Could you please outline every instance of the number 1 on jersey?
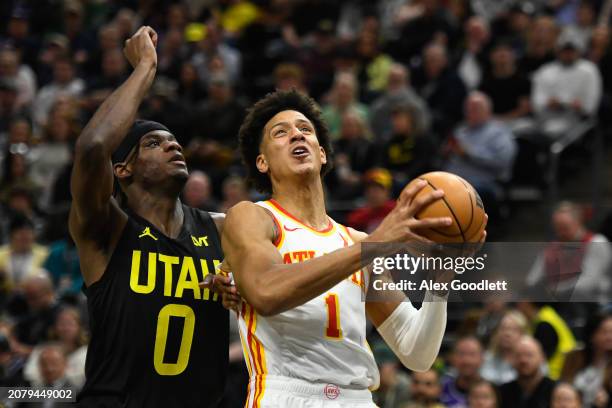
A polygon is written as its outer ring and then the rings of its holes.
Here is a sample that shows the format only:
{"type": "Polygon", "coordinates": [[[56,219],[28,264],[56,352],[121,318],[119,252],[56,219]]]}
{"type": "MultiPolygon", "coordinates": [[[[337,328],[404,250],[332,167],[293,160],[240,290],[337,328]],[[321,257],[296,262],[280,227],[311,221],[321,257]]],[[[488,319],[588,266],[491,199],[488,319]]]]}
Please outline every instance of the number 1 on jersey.
{"type": "Polygon", "coordinates": [[[327,310],[327,324],[325,336],[326,338],[334,340],[342,339],[342,330],[340,326],[340,311],[339,307],[338,296],[334,293],[330,293],[325,297],[325,301],[327,310]]]}

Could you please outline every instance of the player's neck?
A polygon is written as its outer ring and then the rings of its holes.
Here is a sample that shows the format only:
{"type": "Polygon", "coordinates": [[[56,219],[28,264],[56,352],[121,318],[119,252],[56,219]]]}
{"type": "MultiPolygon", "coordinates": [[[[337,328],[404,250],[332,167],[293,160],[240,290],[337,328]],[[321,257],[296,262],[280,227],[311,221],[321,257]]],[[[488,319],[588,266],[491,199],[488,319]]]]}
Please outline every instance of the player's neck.
{"type": "Polygon", "coordinates": [[[129,201],[130,209],[143,218],[155,226],[156,228],[167,236],[173,238],[177,237],[182,227],[184,215],[180,200],[176,197],[160,197],[148,194],[144,194],[137,200],[133,200],[129,201]]]}
{"type": "Polygon", "coordinates": [[[286,210],[301,221],[314,229],[324,229],[329,226],[329,221],[326,211],[322,183],[320,182],[301,185],[291,183],[287,183],[281,186],[275,186],[273,195],[272,197],[286,210]]]}

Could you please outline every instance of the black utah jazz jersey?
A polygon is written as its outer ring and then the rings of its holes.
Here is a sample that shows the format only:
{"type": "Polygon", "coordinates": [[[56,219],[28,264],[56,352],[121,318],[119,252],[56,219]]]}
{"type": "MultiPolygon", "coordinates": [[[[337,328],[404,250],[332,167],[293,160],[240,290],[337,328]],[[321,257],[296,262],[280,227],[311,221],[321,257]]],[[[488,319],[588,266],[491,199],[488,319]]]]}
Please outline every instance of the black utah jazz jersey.
{"type": "Polygon", "coordinates": [[[215,407],[223,394],[228,364],[228,345],[229,315],[222,305],[221,296],[198,286],[207,274],[213,274],[222,260],[220,240],[214,222],[208,213],[184,206],[184,224],[177,239],[168,238],[147,221],[133,213],[128,213],[129,218],[103,277],[86,289],[92,336],[86,360],[86,383],[79,397],[81,407],[196,407],[200,408],[215,407]]]}

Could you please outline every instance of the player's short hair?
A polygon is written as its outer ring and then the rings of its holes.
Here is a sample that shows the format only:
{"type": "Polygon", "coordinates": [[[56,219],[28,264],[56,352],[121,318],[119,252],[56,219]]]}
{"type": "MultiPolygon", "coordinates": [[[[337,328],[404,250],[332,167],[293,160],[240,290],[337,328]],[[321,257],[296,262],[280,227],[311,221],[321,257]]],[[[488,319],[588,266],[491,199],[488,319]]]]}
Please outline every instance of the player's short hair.
{"type": "Polygon", "coordinates": [[[264,128],[267,122],[278,113],[287,110],[294,110],[301,113],[310,120],[314,127],[319,144],[324,150],[327,156],[327,163],[322,165],[321,176],[325,175],[332,167],[332,158],[333,152],[328,129],[322,118],[320,109],[313,99],[295,90],[289,91],[278,91],[270,93],[256,103],[250,108],[246,117],[240,128],[239,135],[239,146],[246,169],[248,182],[259,191],[268,194],[272,193],[272,184],[268,175],[260,172],[256,166],[256,159],[259,154],[264,128]]]}

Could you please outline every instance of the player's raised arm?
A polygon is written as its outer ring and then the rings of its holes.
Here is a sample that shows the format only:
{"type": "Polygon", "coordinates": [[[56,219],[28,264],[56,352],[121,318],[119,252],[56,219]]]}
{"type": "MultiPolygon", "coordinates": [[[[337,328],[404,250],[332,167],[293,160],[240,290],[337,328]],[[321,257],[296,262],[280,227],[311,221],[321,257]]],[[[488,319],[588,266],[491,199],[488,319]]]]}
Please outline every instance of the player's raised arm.
{"type": "MultiPolygon", "coordinates": [[[[113,203],[111,199],[113,187],[113,170],[110,157],[120,144],[134,121],[139,106],[144,96],[151,85],[155,75],[157,60],[155,46],[158,37],[152,28],[144,25],[125,44],[124,54],[135,69],[127,80],[104,101],[80,135],[76,143],[74,165],[71,180],[71,191],[73,199],[69,222],[71,234],[77,243],[81,243],[81,249],[86,247],[88,242],[93,247],[106,252],[112,244],[112,240],[125,223],[125,216],[113,203]]],[[[99,279],[102,268],[87,268],[81,268],[87,284],[99,279]]]]}
{"type": "MultiPolygon", "coordinates": [[[[227,261],[234,275],[238,289],[243,297],[262,315],[266,316],[280,313],[300,305],[321,294],[352,274],[362,266],[361,243],[339,249],[328,254],[295,264],[284,264],[281,256],[274,244],[276,234],[274,221],[265,209],[249,202],[242,202],[228,211],[222,237],[222,244],[227,261]]],[[[424,241],[425,239],[414,233],[414,229],[448,225],[451,221],[447,218],[430,218],[418,220],[413,217],[420,209],[443,196],[443,191],[435,191],[419,199],[411,200],[427,183],[419,183],[407,189],[395,208],[366,240],[373,242],[391,242],[424,241]]]]}

